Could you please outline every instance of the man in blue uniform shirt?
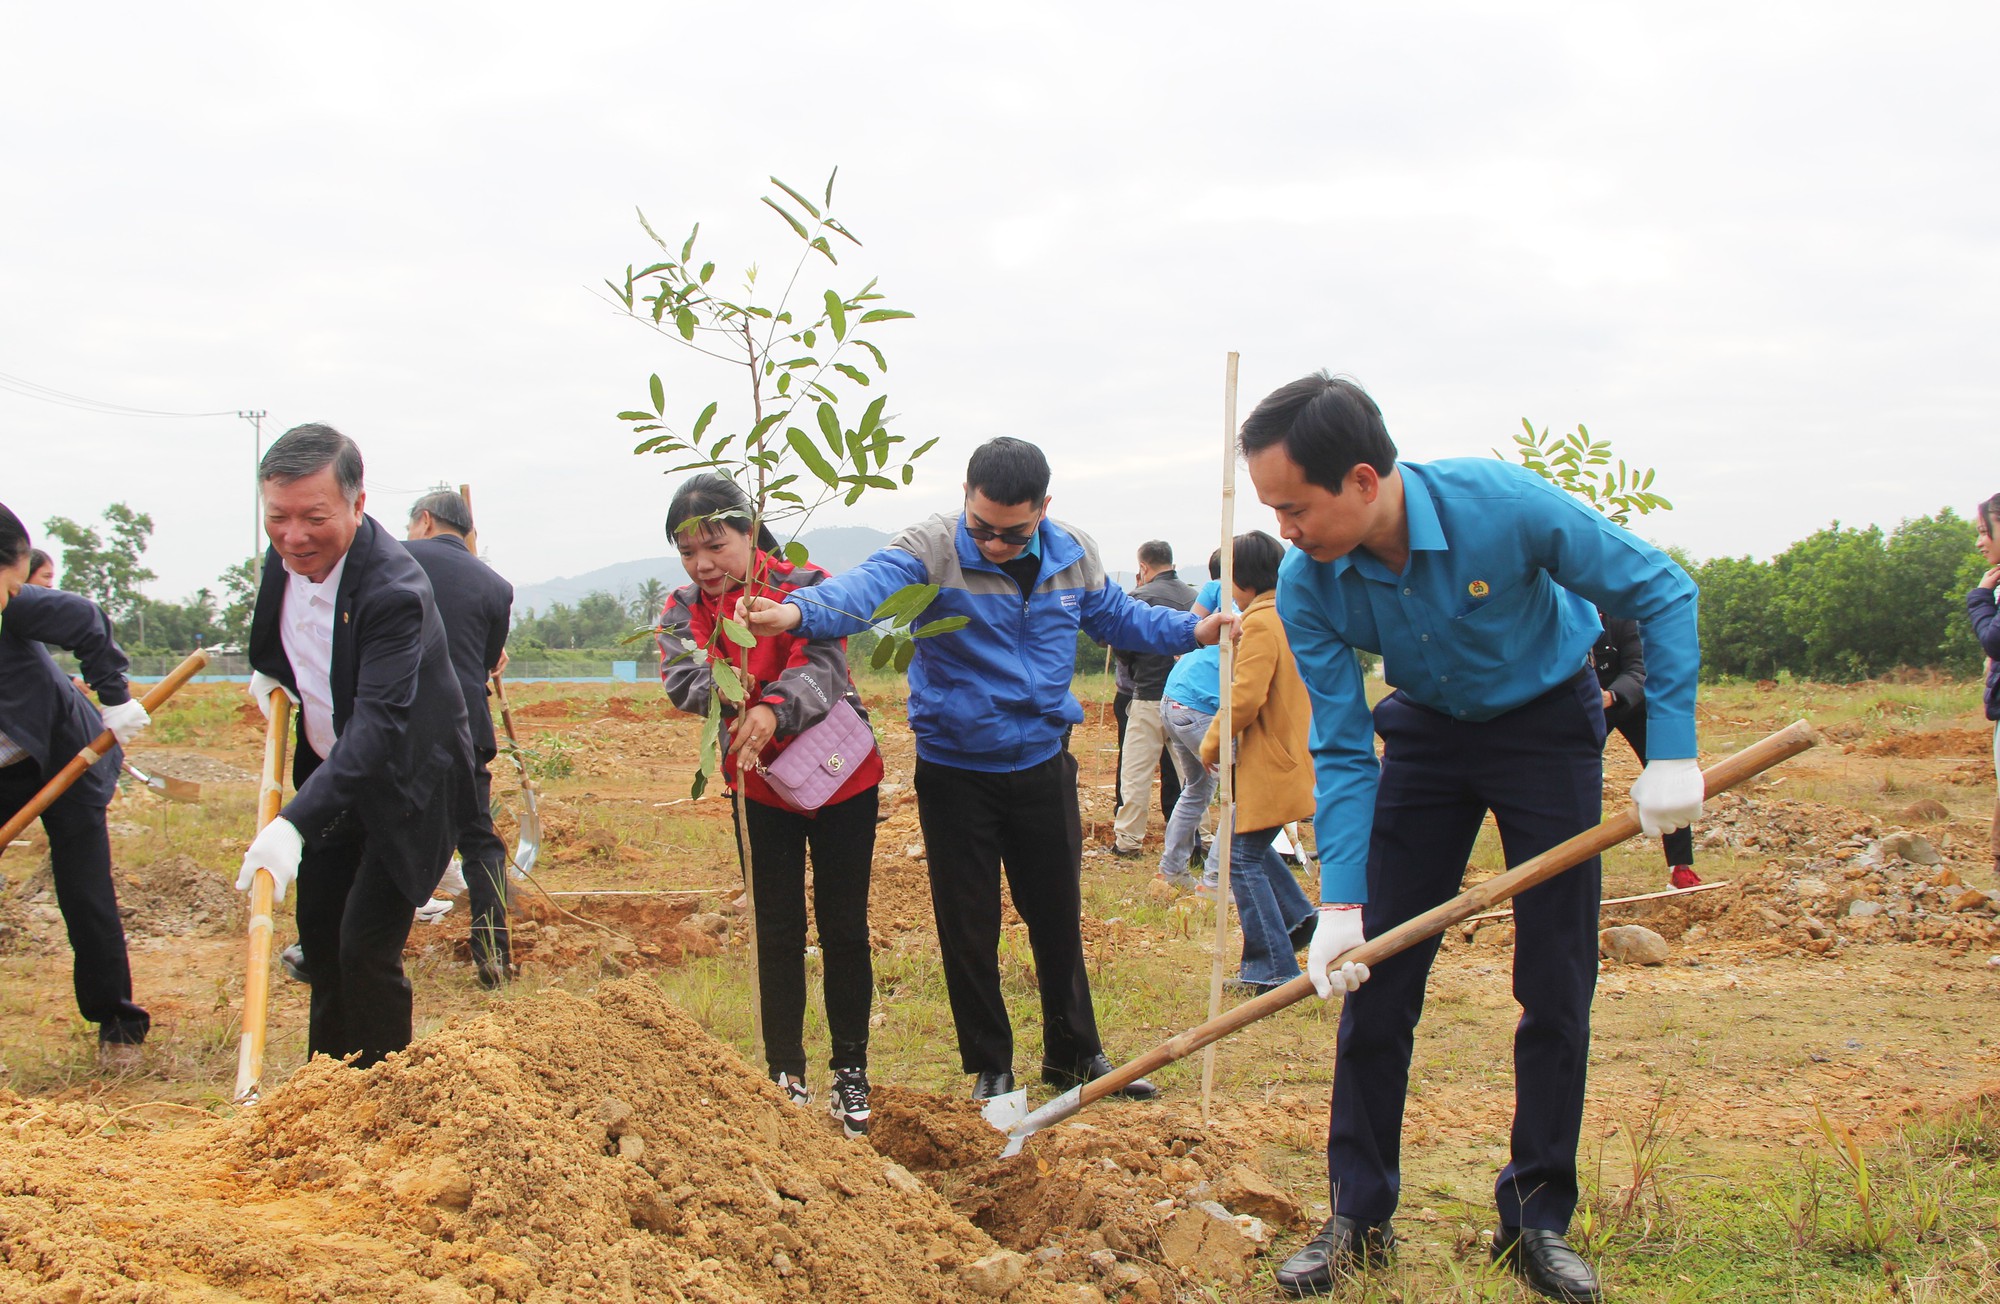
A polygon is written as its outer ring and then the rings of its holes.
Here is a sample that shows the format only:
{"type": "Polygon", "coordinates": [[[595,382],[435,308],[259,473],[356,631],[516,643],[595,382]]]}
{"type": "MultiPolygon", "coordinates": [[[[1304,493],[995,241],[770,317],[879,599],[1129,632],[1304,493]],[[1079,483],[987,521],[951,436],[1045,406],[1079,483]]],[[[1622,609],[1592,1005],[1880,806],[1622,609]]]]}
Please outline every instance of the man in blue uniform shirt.
{"type": "MultiPolygon", "coordinates": [[[[1648,757],[1631,793],[1648,836],[1692,823],[1703,804],[1693,713],[1698,658],[1695,585],[1669,558],[1531,472],[1489,458],[1401,464],[1374,402],[1356,384],[1318,373],[1275,391],[1246,420],[1240,437],[1254,486],[1296,548],[1281,570],[1278,605],[1310,696],[1322,886],[1308,971],[1321,995],[1351,991],[1340,1017],[1328,1149],[1333,1218],[1277,1272],[1279,1286],[1295,1295],[1328,1291],[1336,1277],[1387,1261],[1400,1182],[1400,1131],[1415,1029],[1437,940],[1417,945],[1375,967],[1333,964],[1341,953],[1456,894],[1485,813],[1496,816],[1508,865],[1518,864],[1600,822],[1604,717],[1588,654],[1600,626],[1594,607],[1639,622],[1653,663],[1647,705],[1648,757]],[[1392,693],[1369,713],[1355,649],[1381,654],[1392,693]],[[1379,766],[1370,733],[1383,737],[1379,766]]],[[[1595,858],[1517,897],[1513,994],[1524,1010],[1515,1037],[1516,1101],[1510,1160],[1494,1188],[1500,1223],[1492,1252],[1544,1297],[1578,1302],[1602,1298],[1594,1273],[1564,1240],[1577,1197],[1576,1167],[1596,966],[1601,864],[1595,858]]]]}

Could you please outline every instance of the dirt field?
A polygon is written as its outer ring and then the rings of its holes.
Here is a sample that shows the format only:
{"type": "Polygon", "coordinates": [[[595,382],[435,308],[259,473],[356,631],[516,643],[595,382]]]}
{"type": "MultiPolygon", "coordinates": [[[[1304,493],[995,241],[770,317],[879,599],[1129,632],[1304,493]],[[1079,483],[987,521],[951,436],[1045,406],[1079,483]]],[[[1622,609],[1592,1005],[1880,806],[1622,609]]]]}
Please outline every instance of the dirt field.
{"type": "MultiPolygon", "coordinates": [[[[243,902],[230,886],[251,822],[261,724],[224,685],[190,688],[133,753],[140,766],[202,783],[199,806],[122,792],[111,827],[139,999],[156,1021],[140,1071],[106,1077],[69,995],[69,957],[36,833],[0,858],[0,1299],[46,1300],[1269,1299],[1271,1268],[1325,1218],[1324,1123],[1335,1011],[1309,1001],[1222,1043],[1205,1123],[1199,1058],[1161,1072],[1162,1103],[1101,1105],[1010,1159],[967,1101],[951,1041],[910,779],[912,748],[892,693],[872,696],[888,762],[871,905],[877,972],[874,1144],[846,1143],[822,1112],[789,1110],[753,1065],[740,890],[726,803],[686,800],[696,728],[641,689],[548,684],[513,693],[545,801],[541,870],[516,903],[517,984],[490,995],[471,982],[462,905],[410,942],[421,1037],[408,1053],[364,1073],[302,1061],[305,989],[276,979],[265,1104],[230,1107],[243,971],[243,902]]],[[[1606,909],[1605,925],[1644,924],[1667,944],[1664,964],[1603,963],[1585,1132],[1587,1199],[1573,1230],[1621,1299],[1961,1299],[1999,1297],[2000,1189],[1996,1189],[2000,896],[1986,837],[1995,792],[1989,740],[1970,685],[1728,687],[1703,696],[1703,758],[1711,760],[1801,716],[1822,727],[1823,746],[1712,805],[1697,834],[1699,872],[1726,888],[1606,909]]],[[[1517,1288],[1484,1266],[1493,1174],[1505,1160],[1511,1091],[1511,926],[1502,918],[1452,931],[1436,968],[1413,1072],[1398,1266],[1348,1299],[1513,1299],[1517,1288]]],[[[1213,908],[1154,888],[1153,866],[1108,855],[1112,733],[1096,709],[1074,743],[1085,781],[1087,939],[1100,1018],[1115,1060],[1205,1018],[1213,908]]],[[[1023,1082],[1032,1083],[1039,1031],[1024,930],[1010,912],[1002,953],[1023,1082]]],[[[1665,888],[1658,846],[1626,845],[1606,859],[1607,897],[1665,888]]],[[[1613,739],[1606,806],[1616,810],[1637,767],[1613,739]]],[[[1502,867],[1489,830],[1468,879],[1502,867]]],[[[514,771],[502,763],[495,795],[515,805],[514,771]]],[[[816,1008],[806,1038],[816,1060],[826,1041],[816,1008]]]]}

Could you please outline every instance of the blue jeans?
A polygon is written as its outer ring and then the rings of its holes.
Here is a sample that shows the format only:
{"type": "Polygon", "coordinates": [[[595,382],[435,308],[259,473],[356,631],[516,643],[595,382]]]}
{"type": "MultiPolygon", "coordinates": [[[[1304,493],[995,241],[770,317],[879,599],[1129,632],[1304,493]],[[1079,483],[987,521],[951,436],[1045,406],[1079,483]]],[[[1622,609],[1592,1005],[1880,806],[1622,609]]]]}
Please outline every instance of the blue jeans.
{"type": "Polygon", "coordinates": [[[1284,861],[1271,848],[1278,826],[1234,834],[1231,845],[1230,886],[1243,934],[1243,953],[1238,977],[1242,982],[1264,986],[1283,983],[1302,973],[1289,937],[1293,929],[1314,917],[1315,908],[1284,861]]]}
{"type": "Polygon", "coordinates": [[[1180,878],[1187,876],[1197,847],[1200,824],[1216,788],[1216,779],[1201,762],[1200,748],[1213,716],[1169,699],[1161,702],[1162,717],[1171,754],[1182,781],[1181,793],[1167,826],[1160,865],[1162,875],[1180,878]]]}

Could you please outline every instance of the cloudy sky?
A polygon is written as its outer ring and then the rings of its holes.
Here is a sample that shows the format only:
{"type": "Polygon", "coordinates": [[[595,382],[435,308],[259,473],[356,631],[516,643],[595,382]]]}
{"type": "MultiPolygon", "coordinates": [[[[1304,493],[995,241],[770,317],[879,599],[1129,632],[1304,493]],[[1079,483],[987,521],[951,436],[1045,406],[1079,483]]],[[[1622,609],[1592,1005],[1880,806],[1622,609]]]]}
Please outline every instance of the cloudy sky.
{"type": "MultiPolygon", "coordinates": [[[[1374,392],[1406,457],[1488,456],[1529,418],[1610,438],[1676,505],[1641,531],[1704,556],[1771,553],[1830,521],[1885,524],[2000,492],[1988,452],[2000,406],[2000,79],[1993,75],[2000,11],[1989,5],[1689,4],[803,5],[11,6],[1,53],[0,498],[32,524],[124,501],[154,516],[155,595],[180,597],[247,553],[253,540],[252,426],[232,415],[182,419],[111,416],[103,405],[177,413],[269,411],[265,434],[324,419],[361,441],[376,515],[394,523],[428,484],[471,481],[489,560],[520,583],[666,551],[660,523],[671,486],[615,419],[661,370],[680,413],[738,393],[738,376],[678,354],[606,303],[600,281],[650,253],[634,208],[676,239],[697,218],[721,276],[788,258],[794,240],[758,201],[772,172],[813,191],[838,164],[837,210],[867,246],[844,257],[837,286],[871,277],[917,320],[879,330],[899,432],[942,439],[911,489],[823,519],[888,527],[956,505],[966,453],[994,433],[1038,440],[1056,465],[1056,514],[1094,533],[1115,565],[1151,536],[1203,558],[1218,538],[1224,353],[1242,353],[1242,405],[1316,366],[1353,374],[1374,392]],[[97,412],[26,396],[22,382],[86,399],[97,412]]],[[[1244,488],[1238,527],[1271,522],[1244,488]]]]}

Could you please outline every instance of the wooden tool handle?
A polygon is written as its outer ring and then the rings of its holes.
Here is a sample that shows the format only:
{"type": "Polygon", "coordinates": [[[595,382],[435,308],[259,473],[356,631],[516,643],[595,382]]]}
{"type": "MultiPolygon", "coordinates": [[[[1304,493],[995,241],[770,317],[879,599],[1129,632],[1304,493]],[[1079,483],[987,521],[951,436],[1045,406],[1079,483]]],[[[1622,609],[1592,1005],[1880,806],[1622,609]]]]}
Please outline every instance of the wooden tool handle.
{"type": "MultiPolygon", "coordinates": [[[[235,1095],[238,1104],[255,1103],[261,1092],[262,1065],[267,1031],[275,880],[268,870],[259,868],[252,881],[244,996],[244,1012],[235,1095]]],[[[270,693],[268,707],[264,762],[255,826],[260,833],[278,814],[283,805],[285,763],[291,716],[291,699],[281,688],[270,693]]]]}
{"type": "MultiPolygon", "coordinates": [[[[1636,816],[1628,810],[1410,920],[1396,926],[1336,959],[1336,964],[1354,961],[1375,965],[1397,953],[1611,848],[1641,832],[1636,816]]],[[[1178,1035],[1081,1088],[1079,1108],[1115,1092],[1127,1084],[1316,993],[1309,976],[1303,975],[1178,1035]]],[[[1704,770],[1705,796],[1710,798],[1814,746],[1819,738],[1808,722],[1798,721],[1704,770]]]]}
{"type": "MultiPolygon", "coordinates": [[[[40,789],[36,795],[0,828],[0,852],[79,778],[106,755],[115,742],[115,736],[110,729],[101,732],[40,789]]],[[[177,691],[208,664],[207,654],[198,651],[189,655],[175,670],[139,699],[149,715],[156,711],[177,691]]]]}

